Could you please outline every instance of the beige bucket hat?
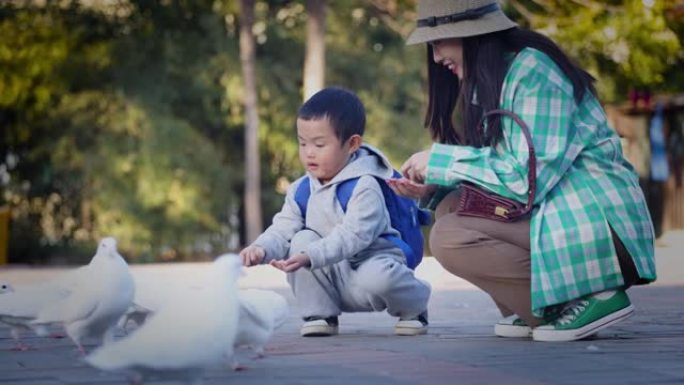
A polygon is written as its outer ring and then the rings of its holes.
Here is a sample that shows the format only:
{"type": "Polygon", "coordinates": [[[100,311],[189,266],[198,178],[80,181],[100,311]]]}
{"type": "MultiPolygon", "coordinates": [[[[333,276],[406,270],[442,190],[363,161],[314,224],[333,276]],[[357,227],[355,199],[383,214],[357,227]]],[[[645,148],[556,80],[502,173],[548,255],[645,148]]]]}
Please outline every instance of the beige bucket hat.
{"type": "Polygon", "coordinates": [[[440,39],[469,37],[508,29],[518,26],[504,14],[496,0],[420,0],[418,6],[418,15],[417,26],[407,39],[407,45],[423,43],[440,39]]]}

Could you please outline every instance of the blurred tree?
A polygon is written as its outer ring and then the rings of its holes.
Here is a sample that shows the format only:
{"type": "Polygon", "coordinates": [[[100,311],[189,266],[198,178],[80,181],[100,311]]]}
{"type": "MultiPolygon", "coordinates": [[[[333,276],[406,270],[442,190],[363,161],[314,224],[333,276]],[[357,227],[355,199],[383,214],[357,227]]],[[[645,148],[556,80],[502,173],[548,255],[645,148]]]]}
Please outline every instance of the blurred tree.
{"type": "Polygon", "coordinates": [[[307,21],[306,26],[306,49],[304,61],[303,88],[303,100],[306,101],[325,86],[325,30],[326,8],[326,1],[322,0],[306,0],[307,21]]]}
{"type": "Polygon", "coordinates": [[[246,243],[251,243],[256,239],[263,229],[261,213],[261,178],[258,140],[259,132],[259,121],[257,105],[255,65],[256,48],[253,34],[254,22],[254,0],[241,0],[240,15],[240,55],[244,87],[245,127],[245,188],[244,192],[245,208],[246,243]]]}
{"type": "Polygon", "coordinates": [[[680,48],[680,53],[674,58],[674,62],[670,64],[665,76],[664,87],[667,91],[674,92],[681,92],[684,88],[684,71],[681,70],[684,68],[684,54],[682,53],[684,45],[684,0],[669,1],[665,8],[666,21],[669,28],[676,34],[680,48]]]}
{"type": "Polygon", "coordinates": [[[636,87],[654,89],[665,87],[665,73],[682,59],[682,47],[676,36],[666,23],[666,10],[673,6],[673,2],[650,0],[614,0],[610,1],[588,0],[565,1],[561,0],[509,0],[510,7],[514,10],[513,14],[519,22],[551,37],[558,43],[589,72],[601,80],[596,84],[604,102],[627,99],[629,89],[636,87]]]}
{"type": "Polygon", "coordinates": [[[222,113],[224,94],[219,80],[229,65],[239,72],[227,40],[222,19],[213,10],[211,1],[186,3],[141,1],[102,8],[89,8],[72,4],[24,4],[17,6],[2,4],[0,29],[8,31],[0,40],[0,64],[3,76],[2,90],[13,88],[17,96],[0,104],[0,118],[3,122],[2,154],[11,153],[16,164],[10,171],[10,180],[2,185],[2,197],[13,206],[11,254],[14,261],[39,262],[62,254],[71,262],[91,256],[93,244],[101,235],[115,235],[128,256],[145,260],[157,258],[177,260],[211,254],[218,250],[238,246],[235,237],[240,224],[232,220],[239,207],[237,190],[243,179],[235,172],[241,169],[243,150],[234,138],[242,138],[238,126],[227,123],[222,113]]]}

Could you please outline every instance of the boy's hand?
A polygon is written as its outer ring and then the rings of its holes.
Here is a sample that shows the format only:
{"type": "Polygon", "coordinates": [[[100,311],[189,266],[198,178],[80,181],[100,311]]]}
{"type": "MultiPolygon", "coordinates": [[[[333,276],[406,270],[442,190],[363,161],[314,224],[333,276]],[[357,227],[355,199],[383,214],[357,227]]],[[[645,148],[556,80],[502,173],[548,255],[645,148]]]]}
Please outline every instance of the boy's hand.
{"type": "Polygon", "coordinates": [[[257,265],[261,263],[265,257],[265,251],[262,247],[254,245],[250,245],[241,251],[239,255],[241,256],[243,266],[252,266],[257,265]]]}
{"type": "Polygon", "coordinates": [[[310,259],[308,255],[303,253],[290,256],[287,260],[274,260],[270,262],[271,265],[287,273],[295,271],[303,267],[307,267],[311,265],[310,259]]]}

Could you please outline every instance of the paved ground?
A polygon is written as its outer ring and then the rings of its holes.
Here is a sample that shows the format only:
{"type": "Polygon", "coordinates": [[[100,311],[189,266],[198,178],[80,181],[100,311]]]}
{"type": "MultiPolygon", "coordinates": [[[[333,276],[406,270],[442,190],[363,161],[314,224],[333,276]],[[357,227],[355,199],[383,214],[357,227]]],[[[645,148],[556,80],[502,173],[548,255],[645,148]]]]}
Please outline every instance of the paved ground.
{"type": "MultiPolygon", "coordinates": [[[[680,245],[658,249],[658,267],[662,279],[655,285],[633,288],[629,293],[638,311],[632,318],[603,332],[596,339],[569,343],[539,343],[526,340],[501,339],[493,336],[492,324],[499,318],[494,306],[488,297],[465,282],[444,273],[432,259],[427,259],[416,274],[432,281],[435,290],[430,305],[431,328],[428,335],[416,337],[397,337],[392,334],[395,320],[385,314],[351,314],[341,316],[340,336],[328,338],[302,338],[298,336],[299,323],[295,307],[288,321],[274,336],[266,358],[254,361],[249,351],[239,351],[239,358],[250,368],[242,372],[233,372],[223,367],[214,367],[206,372],[205,384],[402,384],[579,384],[684,384],[684,253],[680,245]]],[[[0,384],[44,385],[67,384],[126,384],[124,375],[102,373],[83,364],[69,339],[45,339],[28,336],[27,341],[38,349],[25,352],[9,351],[13,344],[5,327],[0,327],[0,384]]],[[[268,267],[251,269],[242,282],[242,287],[266,287],[282,293],[292,302],[282,274],[268,267]]],[[[136,275],[161,275],[173,279],[187,279],[206,266],[199,264],[134,266],[136,275]]],[[[21,283],[36,281],[60,273],[62,269],[29,269],[16,267],[0,270],[0,280],[21,283]]],[[[173,382],[150,381],[154,384],[169,384],[173,382]]]]}

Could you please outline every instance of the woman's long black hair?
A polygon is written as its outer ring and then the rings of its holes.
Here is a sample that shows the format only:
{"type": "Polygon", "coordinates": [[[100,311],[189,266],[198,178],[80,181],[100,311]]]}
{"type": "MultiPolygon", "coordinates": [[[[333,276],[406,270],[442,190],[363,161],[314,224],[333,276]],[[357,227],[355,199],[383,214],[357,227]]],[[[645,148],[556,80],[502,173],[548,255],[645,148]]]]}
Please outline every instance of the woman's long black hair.
{"type": "Polygon", "coordinates": [[[449,144],[463,144],[478,147],[493,145],[501,138],[502,132],[498,119],[492,119],[489,123],[486,137],[478,132],[477,126],[484,112],[498,108],[504,79],[510,62],[506,60],[506,55],[514,54],[528,47],[536,49],[548,55],[559,67],[572,83],[575,101],[579,104],[588,89],[594,95],[593,77],[572,62],[568,56],[549,38],[536,32],[515,27],[511,29],[478,36],[463,38],[463,65],[464,77],[463,81],[442,65],[434,62],[432,46],[428,44],[427,54],[428,70],[428,106],[424,123],[431,132],[434,141],[449,144]],[[472,103],[476,89],[477,105],[472,103]]]}

